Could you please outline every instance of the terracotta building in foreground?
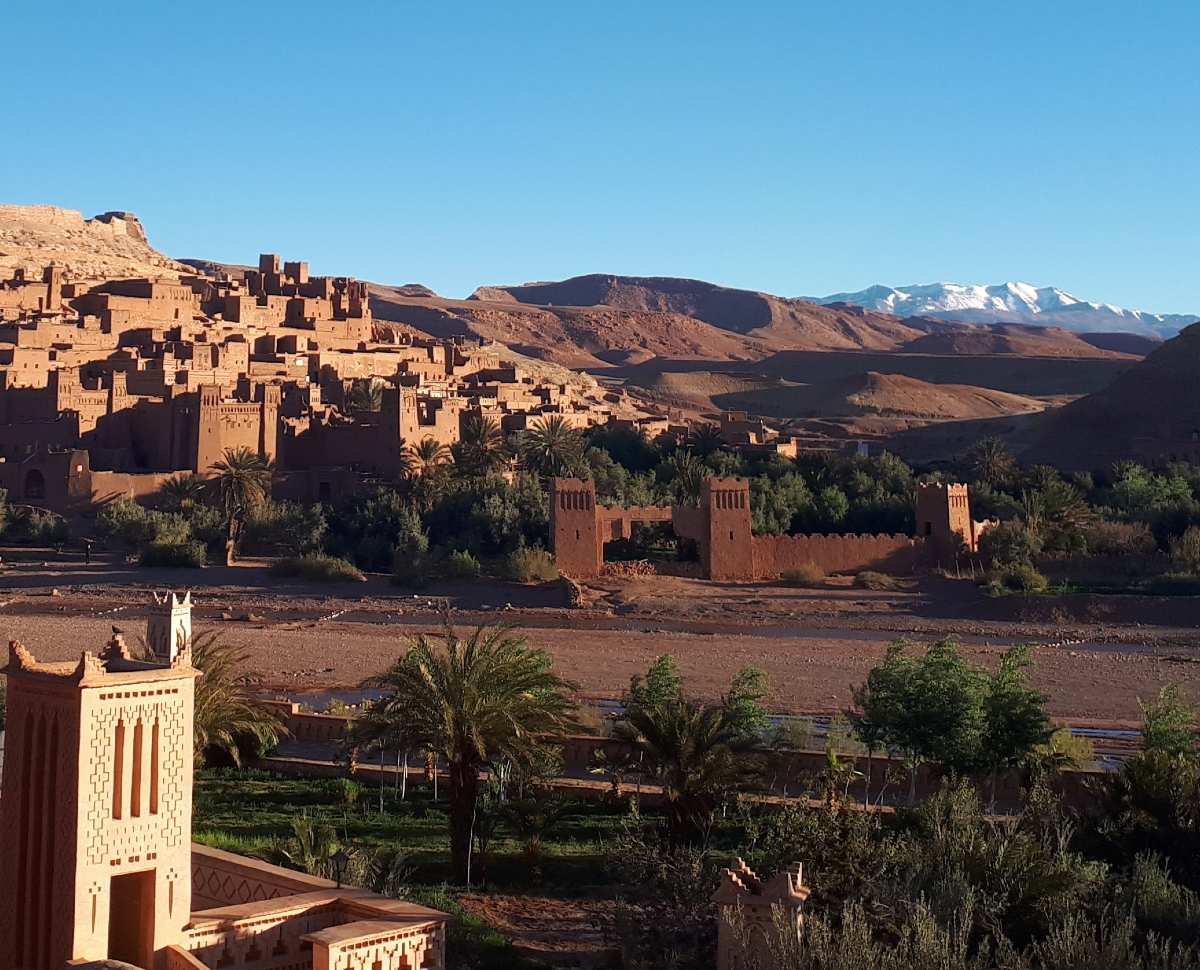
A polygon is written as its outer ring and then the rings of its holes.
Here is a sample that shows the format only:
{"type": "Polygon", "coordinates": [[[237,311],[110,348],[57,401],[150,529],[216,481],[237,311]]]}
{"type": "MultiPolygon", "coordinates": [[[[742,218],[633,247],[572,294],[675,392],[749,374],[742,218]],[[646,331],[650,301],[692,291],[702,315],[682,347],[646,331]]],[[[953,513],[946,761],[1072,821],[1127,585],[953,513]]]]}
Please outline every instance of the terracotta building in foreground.
{"type": "Polygon", "coordinates": [[[84,652],[77,663],[40,663],[18,643],[10,643],[6,753],[0,809],[0,853],[6,872],[0,879],[0,966],[8,970],[51,970],[119,961],[146,970],[309,970],[444,970],[445,914],[191,843],[193,772],[193,698],[198,673],[190,661],[190,600],[157,600],[148,639],[156,653],[152,661],[135,660],[118,634],[98,653],[84,652]]]}

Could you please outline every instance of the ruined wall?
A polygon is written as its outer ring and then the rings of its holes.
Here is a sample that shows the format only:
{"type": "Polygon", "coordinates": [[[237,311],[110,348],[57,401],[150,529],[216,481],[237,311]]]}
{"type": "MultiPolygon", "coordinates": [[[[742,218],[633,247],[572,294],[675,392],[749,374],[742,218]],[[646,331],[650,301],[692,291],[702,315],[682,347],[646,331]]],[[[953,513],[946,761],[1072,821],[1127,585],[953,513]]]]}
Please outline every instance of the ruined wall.
{"type": "Polygon", "coordinates": [[[826,573],[856,572],[869,569],[896,574],[908,574],[924,561],[927,553],[925,541],[900,534],[862,535],[825,535],[757,536],[753,538],[754,576],[759,579],[774,579],[791,570],[813,565],[826,573]]]}

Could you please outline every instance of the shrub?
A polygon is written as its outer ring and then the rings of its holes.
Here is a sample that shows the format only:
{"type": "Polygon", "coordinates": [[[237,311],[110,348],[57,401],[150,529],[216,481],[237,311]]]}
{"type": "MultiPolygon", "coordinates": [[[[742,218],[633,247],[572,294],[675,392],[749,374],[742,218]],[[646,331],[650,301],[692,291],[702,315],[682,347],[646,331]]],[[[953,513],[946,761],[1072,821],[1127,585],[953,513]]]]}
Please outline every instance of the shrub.
{"type": "Polygon", "coordinates": [[[326,555],[313,554],[282,559],[274,563],[269,570],[271,575],[279,577],[298,577],[309,581],[334,583],[343,582],[363,582],[366,578],[358,568],[346,560],[326,555]]]}
{"type": "Polygon", "coordinates": [[[560,574],[550,553],[540,548],[520,548],[511,553],[505,561],[504,573],[507,578],[522,583],[550,582],[558,579],[560,574]]]}
{"type": "Polygon", "coordinates": [[[800,588],[809,588],[821,585],[826,579],[826,574],[814,564],[808,563],[794,569],[784,571],[781,575],[781,582],[785,585],[800,588]]]}
{"type": "Polygon", "coordinates": [[[444,578],[459,580],[468,580],[477,579],[481,574],[482,570],[479,561],[468,551],[455,550],[449,553],[443,561],[441,571],[444,578]]]}
{"type": "Polygon", "coordinates": [[[1180,537],[1170,540],[1170,553],[1172,561],[1180,568],[1190,573],[1200,573],[1200,526],[1189,526],[1180,537]]]}
{"type": "Polygon", "coordinates": [[[1116,522],[1100,520],[1089,525],[1084,532],[1087,550],[1090,555],[1108,557],[1146,556],[1154,553],[1157,547],[1153,534],[1149,526],[1141,522],[1116,522]]]}
{"type": "Polygon", "coordinates": [[[1029,563],[1010,563],[993,570],[989,578],[989,589],[994,593],[1014,592],[1025,593],[1043,593],[1048,587],[1048,580],[1029,563]]]}
{"type": "Polygon", "coordinates": [[[12,510],[4,531],[5,537],[14,542],[43,546],[54,546],[66,542],[70,533],[67,521],[60,516],[48,511],[34,508],[23,507],[12,510]]]}
{"type": "Polygon", "coordinates": [[[395,585],[415,589],[423,588],[434,576],[436,568],[427,552],[397,548],[393,556],[393,570],[392,581],[395,585]]]}
{"type": "Polygon", "coordinates": [[[899,588],[899,583],[894,577],[875,571],[866,570],[855,575],[853,584],[856,588],[875,591],[891,591],[899,588]]]}
{"type": "Polygon", "coordinates": [[[1014,564],[1023,564],[1032,565],[1033,559],[1041,552],[1041,543],[1024,524],[1017,522],[1004,522],[990,528],[983,532],[979,544],[981,556],[992,565],[1002,567],[1014,564]]]}
{"type": "Polygon", "coordinates": [[[139,558],[140,565],[148,567],[197,568],[205,566],[207,562],[207,548],[204,543],[194,540],[187,540],[180,542],[152,542],[143,549],[139,558]]]}
{"type": "Polygon", "coordinates": [[[131,549],[136,549],[153,540],[154,533],[148,510],[131,500],[122,500],[106,504],[96,515],[96,527],[101,537],[107,541],[122,544],[131,549]]]}

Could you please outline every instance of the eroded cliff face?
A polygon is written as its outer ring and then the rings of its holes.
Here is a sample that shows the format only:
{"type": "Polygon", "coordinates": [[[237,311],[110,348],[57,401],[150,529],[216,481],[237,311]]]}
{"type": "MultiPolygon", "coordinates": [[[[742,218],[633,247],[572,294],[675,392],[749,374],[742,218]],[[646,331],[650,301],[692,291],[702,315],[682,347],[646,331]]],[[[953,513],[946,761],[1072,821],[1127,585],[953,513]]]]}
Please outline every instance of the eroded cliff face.
{"type": "Polygon", "coordinates": [[[146,277],[165,279],[176,278],[188,268],[156,251],[149,243],[141,222],[133,213],[110,211],[86,220],[80,211],[45,205],[0,205],[0,277],[9,278],[15,269],[21,269],[34,278],[39,278],[43,268],[52,261],[63,267],[69,277],[79,279],[146,277]]]}

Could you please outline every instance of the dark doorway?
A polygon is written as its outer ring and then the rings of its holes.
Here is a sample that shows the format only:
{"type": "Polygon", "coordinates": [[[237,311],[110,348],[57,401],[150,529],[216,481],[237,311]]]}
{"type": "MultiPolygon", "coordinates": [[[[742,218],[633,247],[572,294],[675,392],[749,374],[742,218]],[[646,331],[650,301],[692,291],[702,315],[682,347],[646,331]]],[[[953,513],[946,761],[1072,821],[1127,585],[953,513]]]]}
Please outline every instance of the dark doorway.
{"type": "Polygon", "coordinates": [[[154,955],[155,876],[153,870],[111,877],[108,957],[141,967],[152,967],[154,955]]]}
{"type": "Polygon", "coordinates": [[[43,473],[37,469],[31,469],[26,473],[24,488],[24,498],[32,500],[40,500],[45,498],[45,479],[43,473]]]}

